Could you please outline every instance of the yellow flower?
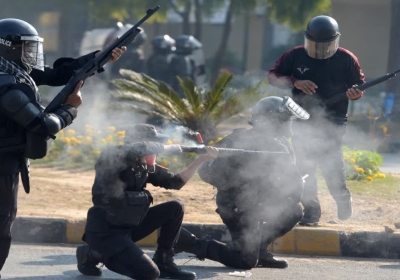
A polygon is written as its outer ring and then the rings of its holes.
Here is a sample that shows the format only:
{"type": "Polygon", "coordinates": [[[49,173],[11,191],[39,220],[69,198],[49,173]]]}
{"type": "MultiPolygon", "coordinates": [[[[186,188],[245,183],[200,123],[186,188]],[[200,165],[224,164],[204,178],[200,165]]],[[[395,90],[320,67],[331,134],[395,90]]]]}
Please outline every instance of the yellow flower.
{"type": "Polygon", "coordinates": [[[124,145],[124,142],[121,141],[117,144],[120,145],[124,145]]]}
{"type": "Polygon", "coordinates": [[[103,138],[102,137],[101,142],[102,144],[106,144],[107,143],[107,139],[103,138]]]}
{"type": "Polygon", "coordinates": [[[343,155],[344,159],[348,159],[350,157],[346,154],[343,155]]]}
{"type": "Polygon", "coordinates": [[[172,145],[173,143],[173,141],[169,139],[166,141],[166,145],[172,145]]]}
{"type": "Polygon", "coordinates": [[[84,138],[82,137],[84,136],[80,135],[76,137],[78,140],[82,140],[84,138]]]}
{"type": "Polygon", "coordinates": [[[174,157],[170,160],[175,163],[178,161],[177,157],[174,157]]]}
{"type": "Polygon", "coordinates": [[[67,130],[66,134],[70,136],[75,135],[76,134],[75,130],[72,129],[68,129],[70,130],[67,130]]]}
{"type": "Polygon", "coordinates": [[[369,175],[366,179],[371,182],[373,181],[373,178],[370,176],[369,175]]]}
{"type": "Polygon", "coordinates": [[[386,178],[386,175],[382,173],[378,173],[373,176],[376,178],[386,178]]]}
{"type": "Polygon", "coordinates": [[[101,151],[97,149],[96,149],[92,151],[92,154],[97,155],[95,156],[100,155],[101,151]]]}
{"type": "Polygon", "coordinates": [[[352,158],[349,160],[353,163],[355,163],[357,161],[353,158],[352,158]]]}
{"type": "Polygon", "coordinates": [[[115,132],[116,131],[116,127],[114,126],[108,126],[107,129],[109,132],[115,132]]]}
{"type": "Polygon", "coordinates": [[[106,137],[106,141],[109,143],[113,142],[114,138],[113,135],[109,135],[106,137]]]}
{"type": "Polygon", "coordinates": [[[117,131],[116,134],[118,138],[122,140],[123,139],[125,138],[125,131],[117,131]]]}
{"type": "Polygon", "coordinates": [[[71,156],[76,156],[80,155],[80,151],[78,150],[70,150],[69,153],[71,156]]]}
{"type": "Polygon", "coordinates": [[[218,142],[222,140],[223,138],[222,137],[218,137],[216,140],[216,142],[218,142]]]}
{"type": "Polygon", "coordinates": [[[214,144],[214,142],[215,141],[211,140],[208,142],[208,146],[209,144],[210,146],[214,144]]]}
{"type": "Polygon", "coordinates": [[[65,131],[61,130],[57,133],[59,136],[63,136],[64,134],[64,132],[65,131]]]}
{"type": "Polygon", "coordinates": [[[161,159],[160,165],[166,167],[168,166],[168,164],[166,160],[164,158],[162,161],[161,159]]]}
{"type": "Polygon", "coordinates": [[[362,168],[358,168],[357,171],[359,173],[364,174],[365,172],[366,171],[362,168]]]}
{"type": "Polygon", "coordinates": [[[70,140],[70,144],[73,146],[75,146],[81,143],[81,141],[74,137],[73,136],[70,140]]]}
{"type": "Polygon", "coordinates": [[[84,139],[84,143],[87,144],[92,142],[92,137],[88,136],[87,135],[84,139]]]}
{"type": "Polygon", "coordinates": [[[71,140],[70,139],[69,137],[64,137],[59,140],[65,143],[68,144],[69,144],[71,140]]]}

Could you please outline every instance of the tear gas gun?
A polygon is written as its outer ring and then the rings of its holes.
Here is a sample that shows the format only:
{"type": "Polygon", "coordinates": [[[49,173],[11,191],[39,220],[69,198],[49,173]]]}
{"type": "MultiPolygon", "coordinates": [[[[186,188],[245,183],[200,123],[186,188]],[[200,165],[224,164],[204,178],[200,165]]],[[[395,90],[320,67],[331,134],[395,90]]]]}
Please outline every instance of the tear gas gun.
{"type": "MultiPolygon", "coordinates": [[[[206,151],[204,143],[201,135],[199,132],[193,131],[187,128],[186,129],[186,133],[185,131],[184,137],[195,142],[201,146],[184,146],[180,145],[182,152],[190,153],[190,152],[198,154],[202,154],[206,153],[206,151]]],[[[246,150],[242,149],[226,148],[219,148],[215,147],[218,151],[220,156],[226,156],[238,154],[243,154],[274,155],[278,155],[282,154],[289,155],[289,153],[283,152],[262,151],[246,150]]]]}
{"type": "MultiPolygon", "coordinates": [[[[281,152],[263,151],[247,150],[243,149],[225,148],[216,148],[221,156],[225,155],[246,154],[270,155],[289,155],[289,153],[285,152],[281,152]]],[[[206,151],[205,146],[190,147],[188,146],[180,146],[182,151],[183,152],[191,152],[199,154],[203,154],[207,152],[206,151]]]]}
{"type": "Polygon", "coordinates": [[[65,86],[55,97],[44,110],[45,113],[53,112],[57,109],[67,100],[68,96],[72,93],[79,81],[83,81],[94,74],[102,68],[111,58],[112,50],[124,46],[128,46],[135,38],[141,31],[138,27],[141,25],[155,13],[156,13],[160,6],[157,6],[153,9],[147,10],[146,15],[140,20],[130,29],[125,33],[117,40],[110,44],[108,47],[92,60],[87,62],[83,67],[75,71],[69,81],[65,86]]]}
{"type": "MultiPolygon", "coordinates": [[[[386,81],[394,77],[398,73],[400,72],[400,69],[390,73],[385,74],[385,75],[368,82],[362,84],[355,87],[355,89],[359,89],[363,91],[364,90],[368,88],[376,85],[386,81]]],[[[329,99],[324,102],[326,105],[330,105],[346,99],[347,97],[346,92],[339,94],[329,99]]]]}

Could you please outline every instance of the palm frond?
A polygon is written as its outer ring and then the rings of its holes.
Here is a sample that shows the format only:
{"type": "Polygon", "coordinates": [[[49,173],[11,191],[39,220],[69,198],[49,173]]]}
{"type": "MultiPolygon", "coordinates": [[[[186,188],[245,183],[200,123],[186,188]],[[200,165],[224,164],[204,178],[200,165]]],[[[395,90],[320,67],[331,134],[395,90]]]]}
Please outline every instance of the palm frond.
{"type": "Polygon", "coordinates": [[[204,107],[205,107],[204,111],[207,112],[212,112],[218,105],[223,99],[224,95],[224,92],[227,85],[233,77],[233,74],[229,74],[227,71],[223,71],[221,75],[218,78],[215,84],[215,85],[206,95],[204,107]]]}
{"type": "Polygon", "coordinates": [[[185,97],[187,100],[191,110],[192,114],[197,116],[202,114],[202,108],[203,108],[201,95],[200,95],[198,90],[195,84],[192,79],[186,78],[186,77],[182,79],[179,77],[177,77],[178,81],[182,88],[183,88],[185,97]]]}

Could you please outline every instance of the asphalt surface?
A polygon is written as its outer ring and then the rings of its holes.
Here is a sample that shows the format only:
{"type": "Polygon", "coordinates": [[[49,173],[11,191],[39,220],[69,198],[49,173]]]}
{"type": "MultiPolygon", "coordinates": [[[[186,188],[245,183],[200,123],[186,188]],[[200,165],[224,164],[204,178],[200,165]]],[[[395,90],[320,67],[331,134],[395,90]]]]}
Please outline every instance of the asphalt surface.
{"type": "MultiPolygon", "coordinates": [[[[299,256],[280,256],[288,260],[289,264],[289,268],[285,269],[274,269],[260,268],[252,269],[250,278],[246,278],[230,276],[228,272],[234,272],[235,269],[228,268],[218,263],[211,261],[201,261],[189,258],[187,254],[180,254],[175,258],[178,265],[182,265],[185,269],[197,272],[197,279],[229,279],[233,280],[246,279],[321,279],[325,280],[332,279],[375,279],[400,279],[400,264],[398,260],[371,259],[322,257],[299,256]]],[[[76,269],[75,246],[57,245],[41,245],[13,244],[10,255],[2,272],[2,279],[41,280],[72,279],[129,279],[103,268],[103,276],[99,278],[97,277],[87,277],[80,274],[76,269]]],[[[145,252],[152,256],[155,251],[151,248],[146,248],[145,252]]]]}

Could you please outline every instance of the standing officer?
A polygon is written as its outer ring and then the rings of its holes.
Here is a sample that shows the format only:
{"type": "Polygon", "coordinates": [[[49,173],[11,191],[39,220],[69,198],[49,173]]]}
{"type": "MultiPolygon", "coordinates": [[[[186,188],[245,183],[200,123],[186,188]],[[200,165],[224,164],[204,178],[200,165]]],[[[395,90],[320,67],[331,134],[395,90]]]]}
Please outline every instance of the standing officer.
{"type": "Polygon", "coordinates": [[[176,174],[171,173],[165,168],[156,164],[156,156],[160,153],[172,154],[181,152],[180,145],[166,145],[160,144],[167,140],[168,136],[158,133],[153,125],[140,124],[127,131],[124,141],[125,145],[111,147],[102,152],[95,166],[96,175],[92,191],[93,206],[88,210],[87,223],[83,239],[88,245],[79,246],[76,253],[79,271],[84,275],[101,276],[101,270],[95,266],[101,262],[110,270],[134,279],[155,279],[159,277],[173,279],[195,279],[195,273],[182,270],[175,265],[173,258],[173,247],[178,237],[184,215],[183,204],[179,201],[169,201],[149,208],[152,198],[151,193],[145,189],[147,183],[165,188],[178,190],[182,188],[193,175],[202,162],[216,157],[218,153],[214,147],[207,147],[207,153],[200,156],[184,170],[176,174]],[[160,234],[158,238],[158,247],[152,260],[134,243],[158,229],[160,227],[160,234]]]}
{"type": "Polygon", "coordinates": [[[194,50],[198,47],[199,43],[193,36],[185,35],[180,35],[176,40],[176,49],[174,55],[171,60],[170,65],[170,71],[172,87],[183,99],[184,95],[183,90],[181,87],[177,78],[178,75],[181,79],[187,77],[191,79],[196,83],[196,69],[195,62],[191,56],[194,50]]]}
{"type": "Polygon", "coordinates": [[[304,34],[305,40],[304,45],[295,47],[284,54],[277,60],[274,66],[269,72],[268,78],[271,85],[282,88],[292,88],[293,99],[306,109],[311,115],[310,121],[298,124],[294,128],[293,145],[299,161],[298,167],[301,172],[310,176],[306,181],[303,199],[304,213],[301,224],[310,225],[316,225],[319,221],[321,214],[321,209],[317,194],[317,165],[321,168],[325,180],[331,194],[336,201],[339,220],[348,220],[352,215],[352,203],[351,194],[346,185],[346,177],[342,149],[342,140],[346,129],[349,100],[355,100],[360,98],[364,92],[351,87],[364,83],[364,75],[356,56],[348,50],[339,47],[339,40],[340,36],[338,22],[329,16],[322,15],[311,19],[304,34]],[[325,101],[342,92],[346,92],[347,98],[333,104],[326,104],[325,101]]]}
{"type": "MultiPolygon", "coordinates": [[[[92,53],[77,59],[67,58],[61,58],[54,63],[56,67],[52,69],[44,66],[43,45],[43,40],[32,25],[24,21],[16,19],[2,19],[0,23],[0,271],[3,266],[9,253],[11,242],[11,228],[16,216],[18,187],[20,173],[25,192],[29,193],[29,158],[35,159],[45,157],[47,150],[47,140],[52,137],[62,129],[71,124],[77,115],[77,109],[82,101],[80,92],[81,82],[76,86],[74,91],[68,98],[65,103],[54,112],[44,115],[37,86],[41,85],[60,86],[66,84],[75,70],[84,65],[88,60],[93,59],[96,54],[92,53]]],[[[124,52],[125,48],[113,50],[113,62],[124,52]]]]}
{"type": "Polygon", "coordinates": [[[303,181],[295,165],[295,157],[288,139],[291,135],[291,118],[307,119],[310,115],[289,97],[284,98],[272,96],[261,99],[256,103],[250,123],[253,127],[249,129],[239,129],[217,143],[217,147],[243,149],[261,151],[279,152],[278,154],[246,153],[229,154],[204,163],[199,167],[199,174],[201,179],[217,188],[216,202],[218,207],[216,211],[228,229],[233,240],[229,245],[215,240],[200,240],[185,229],[181,229],[181,234],[175,248],[175,252],[186,251],[194,254],[200,259],[207,258],[237,269],[250,269],[257,266],[273,268],[284,268],[288,265],[286,261],[276,259],[266,248],[276,239],[290,231],[302,217],[302,211],[300,201],[303,190],[303,181]]]}
{"type": "Polygon", "coordinates": [[[170,80],[171,76],[169,73],[169,64],[171,60],[172,54],[175,50],[175,40],[168,35],[163,35],[161,36],[157,36],[153,38],[152,43],[153,51],[152,55],[148,58],[147,63],[147,71],[148,75],[154,79],[165,82],[167,84],[171,84],[170,80]]]}

